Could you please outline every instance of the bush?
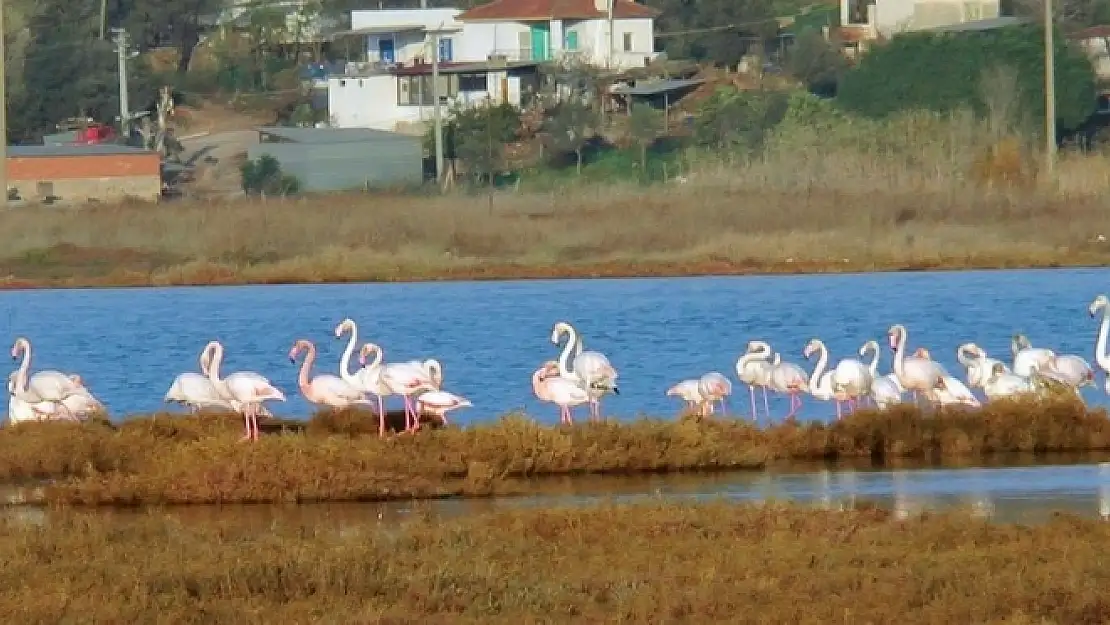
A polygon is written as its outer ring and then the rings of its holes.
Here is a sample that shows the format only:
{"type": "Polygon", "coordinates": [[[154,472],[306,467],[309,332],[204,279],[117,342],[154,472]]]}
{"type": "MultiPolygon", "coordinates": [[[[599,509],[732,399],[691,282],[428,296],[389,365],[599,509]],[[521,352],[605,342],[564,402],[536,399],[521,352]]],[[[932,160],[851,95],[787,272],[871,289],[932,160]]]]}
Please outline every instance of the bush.
{"type": "MultiPolygon", "coordinates": [[[[887,44],[876,48],[863,57],[857,67],[845,73],[839,86],[837,100],[846,110],[877,118],[912,109],[922,109],[946,113],[968,107],[981,117],[988,111],[982,87],[984,73],[999,67],[1012,67],[1016,76],[1019,115],[1028,132],[1042,132],[1044,115],[1044,70],[1043,31],[1040,26],[1030,25],[979,32],[953,33],[909,33],[899,35],[887,44]]],[[[1094,74],[1086,55],[1070,47],[1063,36],[1058,36],[1055,54],[1057,117],[1062,128],[1076,128],[1093,113],[1095,105],[1094,74]]]]}
{"type": "Polygon", "coordinates": [[[297,193],[300,188],[300,184],[296,177],[284,174],[278,161],[270,155],[262,155],[257,160],[244,162],[240,168],[242,188],[247,195],[255,196],[264,195],[291,195],[297,193]]]}

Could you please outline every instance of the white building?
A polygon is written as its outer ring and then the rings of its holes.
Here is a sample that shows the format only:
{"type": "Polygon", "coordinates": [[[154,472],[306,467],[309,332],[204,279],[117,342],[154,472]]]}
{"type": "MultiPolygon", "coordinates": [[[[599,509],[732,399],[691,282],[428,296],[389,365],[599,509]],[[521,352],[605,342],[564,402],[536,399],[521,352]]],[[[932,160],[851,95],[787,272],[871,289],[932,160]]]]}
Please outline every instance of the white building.
{"type": "Polygon", "coordinates": [[[510,60],[545,62],[567,56],[580,58],[592,64],[620,69],[646,66],[657,54],[654,49],[654,20],[660,11],[629,0],[494,0],[461,13],[457,19],[464,24],[462,50],[464,54],[500,57],[510,60]],[[612,2],[613,20],[608,19],[609,3],[612,2]]]}
{"type": "Polygon", "coordinates": [[[519,106],[538,85],[536,65],[569,57],[618,69],[644,66],[654,58],[654,19],[658,11],[629,0],[614,0],[611,30],[607,0],[496,0],[463,12],[456,9],[355,10],[351,12],[351,30],[336,34],[358,40],[360,62],[348,62],[344,75],[328,77],[329,114],[333,126],[344,128],[370,128],[393,131],[420,131],[433,115],[432,63],[433,41],[439,39],[437,52],[441,75],[439,92],[448,108],[458,103],[505,102],[519,106]]]}
{"type": "Polygon", "coordinates": [[[888,39],[901,32],[928,30],[961,24],[991,20],[1000,17],[1000,0],[839,0],[841,32],[847,35],[846,40],[865,41],[880,38],[888,39]]]}

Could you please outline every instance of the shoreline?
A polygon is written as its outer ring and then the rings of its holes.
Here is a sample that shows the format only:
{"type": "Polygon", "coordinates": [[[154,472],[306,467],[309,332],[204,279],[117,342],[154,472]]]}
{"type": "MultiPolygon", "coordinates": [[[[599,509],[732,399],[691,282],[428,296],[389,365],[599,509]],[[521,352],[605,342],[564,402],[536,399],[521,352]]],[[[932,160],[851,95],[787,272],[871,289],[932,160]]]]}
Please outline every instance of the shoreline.
{"type": "Polygon", "coordinates": [[[203,262],[145,272],[117,269],[105,274],[72,276],[61,278],[31,278],[12,273],[0,278],[0,291],[68,289],[156,288],[212,286],[274,286],[297,285],[433,283],[454,282],[497,282],[531,280],[566,280],[735,277],[748,276],[791,276],[1062,269],[1096,269],[1110,266],[1110,261],[1087,257],[1072,259],[1023,261],[1006,258],[980,258],[850,262],[824,261],[769,262],[754,261],[705,260],[666,262],[602,262],[564,265],[545,265],[498,263],[438,267],[430,269],[384,268],[323,277],[313,273],[279,271],[280,263],[240,266],[203,262]]]}
{"type": "Polygon", "coordinates": [[[258,442],[240,443],[240,420],[224,414],[196,417],[136,416],[117,424],[100,422],[27,424],[0,430],[0,482],[30,485],[36,495],[24,503],[87,506],[124,506],[180,504],[285,503],[410,500],[526,494],[535,479],[566,476],[714,472],[775,468],[842,460],[880,465],[898,460],[941,461],[982,459],[1001,454],[1096,453],[1110,451],[1110,419],[1105,411],[1067,400],[1058,402],[997,402],[978,410],[943,410],[927,415],[910,406],[860,412],[830,424],[780,424],[760,429],[740,420],[649,419],[633,422],[553,427],[539,425],[518,414],[498,422],[466,429],[439,428],[412,436],[377,437],[377,421],[359,411],[316,415],[294,433],[282,422],[272,424],[258,442]]]}

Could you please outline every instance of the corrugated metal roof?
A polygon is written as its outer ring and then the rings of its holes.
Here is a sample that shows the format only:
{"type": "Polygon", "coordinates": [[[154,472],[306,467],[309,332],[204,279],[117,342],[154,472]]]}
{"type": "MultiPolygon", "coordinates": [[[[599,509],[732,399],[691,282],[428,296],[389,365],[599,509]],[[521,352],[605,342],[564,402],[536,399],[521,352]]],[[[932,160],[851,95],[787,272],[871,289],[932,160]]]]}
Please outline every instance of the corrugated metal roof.
{"type": "Polygon", "coordinates": [[[971,21],[941,26],[925,29],[921,29],[929,32],[960,32],[983,31],[1029,23],[1032,21],[1024,18],[1010,16],[1003,16],[1001,17],[971,21]]]}
{"type": "Polygon", "coordinates": [[[132,154],[154,154],[149,150],[130,146],[113,144],[96,144],[92,145],[47,145],[7,146],[7,157],[47,157],[70,156],[107,155],[132,154]]]}
{"type": "Polygon", "coordinates": [[[699,85],[705,81],[699,78],[691,78],[689,79],[669,79],[649,81],[644,81],[632,87],[621,85],[612,87],[610,91],[613,93],[627,95],[638,95],[642,96],[653,95],[699,85]]]}
{"type": "MultiPolygon", "coordinates": [[[[380,130],[364,128],[313,128],[291,127],[260,127],[256,129],[261,133],[296,143],[315,144],[363,142],[385,140],[410,139],[409,135],[380,130]]],[[[419,141],[420,137],[414,138],[419,141]]]]}

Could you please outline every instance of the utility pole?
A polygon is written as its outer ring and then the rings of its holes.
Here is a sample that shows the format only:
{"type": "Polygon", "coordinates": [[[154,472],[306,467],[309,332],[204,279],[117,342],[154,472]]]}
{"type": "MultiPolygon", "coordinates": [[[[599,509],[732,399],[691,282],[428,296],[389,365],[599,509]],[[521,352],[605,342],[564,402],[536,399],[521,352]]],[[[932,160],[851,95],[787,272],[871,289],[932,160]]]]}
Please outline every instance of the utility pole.
{"type": "Polygon", "coordinates": [[[1054,64],[1054,29],[1053,6],[1052,0],[1044,0],[1044,11],[1045,31],[1044,35],[1045,57],[1045,121],[1046,143],[1046,170],[1050,180],[1055,182],[1055,171],[1057,156],[1057,142],[1054,64]]]}
{"type": "Polygon", "coordinates": [[[101,0],[100,5],[100,14],[99,37],[101,41],[105,40],[106,30],[107,8],[107,0],[101,0]]]}
{"type": "Polygon", "coordinates": [[[116,28],[111,30],[116,36],[115,42],[117,47],[120,105],[120,125],[121,135],[127,140],[130,136],[130,115],[128,97],[127,61],[128,55],[128,33],[123,29],[116,28]]]}
{"type": "Polygon", "coordinates": [[[432,31],[432,69],[433,83],[432,87],[433,97],[433,115],[436,173],[437,182],[442,182],[444,177],[444,163],[443,130],[440,108],[439,71],[439,31],[432,31]]]}
{"type": "Polygon", "coordinates": [[[614,22],[615,0],[608,0],[608,11],[607,15],[608,27],[608,51],[606,61],[607,69],[612,70],[615,43],[614,22]]]}
{"type": "Polygon", "coordinates": [[[4,7],[4,1],[0,0],[0,188],[3,192],[3,207],[7,207],[8,190],[7,163],[7,131],[6,108],[6,58],[3,39],[4,25],[3,15],[4,7]]]}

